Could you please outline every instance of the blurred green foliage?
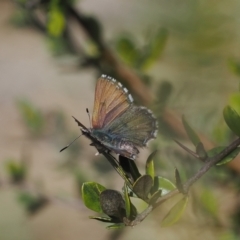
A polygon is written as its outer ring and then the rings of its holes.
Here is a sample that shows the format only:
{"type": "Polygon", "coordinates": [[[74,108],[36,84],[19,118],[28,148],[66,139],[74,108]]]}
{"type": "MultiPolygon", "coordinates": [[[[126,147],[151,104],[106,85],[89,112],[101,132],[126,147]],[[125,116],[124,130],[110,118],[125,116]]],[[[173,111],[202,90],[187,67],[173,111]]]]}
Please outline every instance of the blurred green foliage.
{"type": "Polygon", "coordinates": [[[162,53],[165,47],[168,35],[167,29],[163,28],[161,29],[160,29],[148,39],[146,41],[145,45],[142,47],[138,46],[137,42],[132,35],[128,34],[123,35],[118,37],[115,44],[116,45],[116,49],[121,59],[128,65],[143,72],[149,70],[149,68],[153,66],[161,56],[162,53]]]}
{"type": "Polygon", "coordinates": [[[25,162],[26,161],[22,161],[18,162],[14,159],[8,159],[6,162],[6,168],[11,180],[15,183],[21,183],[26,179],[27,171],[27,166],[25,162]]]}
{"type": "Polygon", "coordinates": [[[42,133],[44,126],[44,120],[43,113],[30,102],[27,100],[21,100],[17,101],[17,106],[20,113],[26,126],[30,133],[34,136],[38,136],[42,133]]]}
{"type": "Polygon", "coordinates": [[[33,194],[29,192],[25,191],[23,191],[19,193],[18,199],[21,204],[23,204],[23,205],[29,214],[33,214],[40,210],[41,209],[46,205],[48,201],[47,200],[44,196],[37,194],[33,194]]]}

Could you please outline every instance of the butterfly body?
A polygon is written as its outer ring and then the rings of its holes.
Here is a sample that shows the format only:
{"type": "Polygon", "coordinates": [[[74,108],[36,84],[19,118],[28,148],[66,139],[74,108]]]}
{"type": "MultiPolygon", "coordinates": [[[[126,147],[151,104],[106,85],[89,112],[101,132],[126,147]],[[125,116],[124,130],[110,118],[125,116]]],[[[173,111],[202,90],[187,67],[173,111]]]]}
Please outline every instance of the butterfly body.
{"type": "Polygon", "coordinates": [[[95,91],[95,97],[92,121],[92,128],[88,129],[76,119],[75,120],[81,128],[84,135],[92,141],[92,145],[96,146],[99,151],[112,151],[123,156],[131,159],[135,159],[139,152],[138,147],[145,147],[148,141],[156,137],[157,131],[157,122],[151,111],[144,107],[139,107],[134,105],[132,96],[128,94],[128,90],[122,86],[123,85],[114,79],[105,75],[103,75],[98,79],[95,91]]]}

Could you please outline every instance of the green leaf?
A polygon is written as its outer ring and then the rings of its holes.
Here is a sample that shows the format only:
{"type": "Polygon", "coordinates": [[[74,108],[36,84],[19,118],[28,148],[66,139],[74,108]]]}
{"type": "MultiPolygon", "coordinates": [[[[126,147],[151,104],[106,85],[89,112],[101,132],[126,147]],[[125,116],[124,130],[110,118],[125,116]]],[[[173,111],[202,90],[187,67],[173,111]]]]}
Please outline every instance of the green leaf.
{"type": "Polygon", "coordinates": [[[229,104],[239,115],[240,113],[240,93],[238,92],[231,94],[229,100],[229,104]]]}
{"type": "Polygon", "coordinates": [[[184,196],[181,200],[174,205],[168,213],[163,220],[161,224],[162,227],[165,227],[170,226],[179,220],[186,207],[188,201],[188,197],[186,196],[184,196]]]}
{"type": "Polygon", "coordinates": [[[229,66],[233,73],[234,73],[238,76],[240,76],[240,61],[235,59],[230,59],[229,62],[229,66]]]}
{"type": "Polygon", "coordinates": [[[162,190],[162,195],[164,195],[173,190],[177,188],[176,187],[174,183],[173,183],[169,180],[163,177],[158,176],[156,177],[155,178],[154,185],[154,189],[156,186],[157,190],[162,190]]]}
{"type": "Polygon", "coordinates": [[[97,220],[103,222],[113,223],[114,221],[112,218],[108,217],[103,217],[93,216],[89,216],[90,220],[91,219],[97,220]]]}
{"type": "Polygon", "coordinates": [[[180,193],[184,193],[184,190],[182,182],[178,169],[176,167],[175,172],[175,176],[177,189],[178,189],[180,193]]]}
{"type": "Polygon", "coordinates": [[[139,57],[139,54],[136,48],[136,43],[135,45],[133,38],[132,40],[130,36],[123,36],[118,39],[117,40],[116,44],[116,48],[120,56],[125,63],[131,66],[134,66],[135,64],[135,63],[139,57]]]}
{"type": "MultiPolygon", "coordinates": [[[[238,155],[240,151],[240,147],[237,148],[228,155],[221,160],[221,161],[216,164],[216,165],[220,165],[225,164],[231,161],[238,155]]],[[[212,157],[218,154],[223,151],[226,147],[225,147],[219,146],[221,147],[216,147],[208,151],[207,153],[209,157],[212,157]]]]}
{"type": "Polygon", "coordinates": [[[154,168],[154,164],[153,159],[157,152],[157,150],[153,152],[149,155],[149,156],[146,162],[146,175],[147,175],[151,176],[154,181],[155,172],[154,168]]]}
{"type": "Polygon", "coordinates": [[[124,185],[124,192],[125,206],[126,212],[126,216],[129,220],[129,218],[131,214],[131,204],[130,199],[128,193],[128,188],[126,182],[124,185]]]}
{"type": "Polygon", "coordinates": [[[223,111],[223,114],[225,121],[230,129],[237,135],[240,136],[240,117],[238,113],[230,106],[226,106],[223,111]]]}
{"type": "Polygon", "coordinates": [[[47,30],[50,36],[55,37],[59,37],[62,35],[65,28],[65,17],[63,13],[57,4],[51,4],[51,7],[48,15],[47,30]]]}
{"type": "Polygon", "coordinates": [[[110,229],[120,229],[126,226],[124,225],[126,224],[120,223],[112,225],[111,225],[105,228],[110,229]]]}
{"type": "Polygon", "coordinates": [[[147,200],[148,198],[148,194],[149,194],[151,189],[153,185],[153,181],[151,177],[152,176],[146,175],[142,175],[141,177],[137,179],[133,186],[133,192],[139,197],[144,200],[147,200]]]}
{"type": "Polygon", "coordinates": [[[206,151],[202,142],[199,142],[196,147],[196,152],[201,160],[205,160],[208,156],[206,151]]]}
{"type": "Polygon", "coordinates": [[[19,110],[25,123],[29,130],[32,134],[38,135],[42,132],[44,125],[44,120],[43,115],[39,109],[38,109],[29,102],[30,101],[24,100],[19,100],[17,103],[18,110],[19,110]]]}
{"type": "Polygon", "coordinates": [[[100,203],[99,199],[100,195],[100,193],[106,189],[106,188],[99,184],[94,182],[85,182],[82,186],[82,198],[85,205],[87,207],[92,210],[96,212],[103,213],[100,203]]]}
{"type": "Polygon", "coordinates": [[[151,197],[149,201],[149,204],[153,205],[161,196],[162,194],[162,190],[161,189],[155,192],[154,193],[151,197]]]}
{"type": "Polygon", "coordinates": [[[191,126],[189,125],[184,116],[183,114],[182,118],[182,122],[186,132],[189,138],[194,145],[197,146],[199,142],[201,142],[198,136],[191,126]]]}
{"type": "Polygon", "coordinates": [[[25,208],[28,212],[28,213],[33,214],[40,210],[44,207],[45,207],[48,202],[48,200],[43,196],[38,194],[34,194],[24,191],[22,192],[20,192],[18,196],[18,200],[19,200],[21,204],[23,204],[25,208]]]}
{"type": "Polygon", "coordinates": [[[162,29],[159,30],[155,36],[153,36],[148,46],[147,45],[144,52],[143,50],[142,56],[140,60],[139,67],[142,71],[145,71],[149,69],[160,57],[165,47],[168,35],[168,34],[167,30],[162,28],[162,29]]]}
{"type": "Polygon", "coordinates": [[[18,162],[12,159],[8,159],[6,164],[6,168],[10,176],[12,181],[16,183],[23,182],[25,180],[27,173],[27,166],[25,162],[24,161],[18,162]]]}

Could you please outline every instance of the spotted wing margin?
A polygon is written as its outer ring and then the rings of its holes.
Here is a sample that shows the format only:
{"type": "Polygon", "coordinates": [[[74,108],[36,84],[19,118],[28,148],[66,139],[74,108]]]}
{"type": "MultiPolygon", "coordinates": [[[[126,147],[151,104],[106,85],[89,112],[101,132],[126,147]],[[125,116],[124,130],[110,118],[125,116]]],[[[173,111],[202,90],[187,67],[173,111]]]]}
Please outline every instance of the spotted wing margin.
{"type": "Polygon", "coordinates": [[[107,132],[113,137],[118,137],[127,141],[131,142],[136,145],[141,147],[146,146],[147,142],[151,139],[156,138],[157,130],[157,122],[151,111],[144,107],[138,107],[132,105],[129,109],[112,122],[106,127],[103,129],[107,132]]]}
{"type": "Polygon", "coordinates": [[[102,128],[107,125],[123,113],[129,106],[133,101],[132,96],[127,93],[127,89],[125,88],[118,82],[114,79],[103,74],[98,80],[96,85],[95,94],[95,98],[92,119],[92,125],[94,129],[102,128]]]}

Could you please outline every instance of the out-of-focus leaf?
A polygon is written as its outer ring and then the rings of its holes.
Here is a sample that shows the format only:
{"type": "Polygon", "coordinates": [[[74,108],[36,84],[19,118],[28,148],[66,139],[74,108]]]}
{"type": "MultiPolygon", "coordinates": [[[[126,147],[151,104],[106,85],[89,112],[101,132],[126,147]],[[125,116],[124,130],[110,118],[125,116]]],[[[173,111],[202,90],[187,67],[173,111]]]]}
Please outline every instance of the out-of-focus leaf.
{"type": "Polygon", "coordinates": [[[129,218],[131,214],[131,204],[130,199],[128,193],[128,188],[125,182],[124,187],[124,193],[125,205],[126,213],[126,217],[129,218]]]}
{"type": "Polygon", "coordinates": [[[177,189],[178,189],[180,193],[184,193],[184,191],[182,181],[178,170],[176,167],[175,172],[175,176],[177,189]]]}
{"type": "Polygon", "coordinates": [[[157,90],[156,97],[157,95],[157,103],[156,101],[157,106],[161,109],[160,110],[164,108],[166,106],[169,99],[171,95],[173,87],[171,83],[170,82],[165,80],[166,81],[162,81],[159,86],[157,90]]]}
{"type": "Polygon", "coordinates": [[[67,42],[64,38],[58,38],[49,36],[47,39],[47,43],[48,47],[53,55],[56,56],[60,56],[64,54],[72,52],[67,42]]]}
{"type": "Polygon", "coordinates": [[[169,180],[163,177],[159,176],[157,176],[156,178],[155,176],[154,184],[154,188],[156,188],[158,190],[162,190],[162,195],[164,195],[173,190],[177,188],[176,187],[174,183],[173,183],[169,180]]]}
{"type": "Polygon", "coordinates": [[[12,159],[8,159],[10,160],[7,160],[6,168],[9,174],[12,181],[16,183],[19,183],[25,180],[27,172],[27,166],[24,161],[18,162],[12,159]]]}
{"type": "Polygon", "coordinates": [[[233,73],[234,73],[238,76],[240,76],[240,61],[234,60],[236,59],[230,59],[228,63],[229,63],[229,66],[233,73]]]}
{"type": "Polygon", "coordinates": [[[16,9],[11,18],[11,23],[14,24],[15,27],[25,27],[31,25],[31,18],[29,13],[30,12],[25,9],[21,8],[22,9],[16,9]]]}
{"type": "Polygon", "coordinates": [[[168,35],[168,33],[166,29],[163,28],[159,30],[156,35],[152,37],[152,40],[151,40],[149,45],[147,46],[146,47],[142,57],[142,61],[140,61],[140,65],[139,66],[142,71],[148,70],[160,57],[165,47],[168,35]]]}
{"type": "Polygon", "coordinates": [[[102,38],[102,28],[99,21],[95,18],[92,16],[82,16],[82,22],[85,27],[86,28],[87,28],[89,33],[91,36],[93,40],[98,42],[98,44],[101,44],[102,38]]]}
{"type": "Polygon", "coordinates": [[[206,188],[204,188],[201,194],[201,195],[200,199],[203,206],[207,211],[215,217],[218,215],[219,209],[218,200],[214,195],[212,191],[206,188]]]}
{"type": "Polygon", "coordinates": [[[133,188],[133,192],[139,197],[144,200],[147,200],[148,198],[148,194],[149,194],[151,189],[153,185],[153,181],[151,177],[152,176],[147,175],[143,175],[134,183],[133,188]]]}
{"type": "Polygon", "coordinates": [[[200,141],[199,137],[198,136],[191,126],[189,125],[184,116],[183,114],[182,118],[182,122],[186,132],[189,138],[194,145],[197,146],[200,141]]]}
{"type": "Polygon", "coordinates": [[[38,109],[29,102],[30,101],[24,100],[20,100],[17,102],[17,106],[19,110],[26,125],[32,134],[38,135],[42,132],[44,125],[44,120],[43,115],[39,109],[38,109]]]}
{"type": "Polygon", "coordinates": [[[161,224],[162,227],[165,227],[170,226],[179,220],[187,205],[188,199],[187,195],[186,197],[185,195],[181,200],[174,205],[168,213],[163,220],[161,224]]]}
{"type": "Polygon", "coordinates": [[[199,142],[196,147],[196,152],[201,160],[205,160],[207,157],[207,153],[202,142],[199,142]]]}
{"type": "Polygon", "coordinates": [[[240,136],[240,115],[230,106],[226,106],[223,111],[223,114],[225,121],[230,129],[237,135],[240,136]]]}
{"type": "Polygon", "coordinates": [[[85,182],[82,186],[82,198],[85,205],[87,207],[92,210],[96,212],[103,213],[100,203],[99,197],[100,199],[100,193],[106,189],[106,188],[99,184],[94,182],[85,182]]]}
{"type": "Polygon", "coordinates": [[[33,214],[35,213],[44,207],[48,202],[48,200],[44,197],[40,195],[34,195],[30,193],[26,192],[21,192],[18,197],[19,201],[23,204],[25,208],[28,212],[28,213],[33,214]]]}
{"type": "Polygon", "coordinates": [[[126,226],[122,223],[118,223],[120,224],[118,224],[111,225],[105,228],[109,229],[120,229],[126,226]]]}
{"type": "MultiPolygon", "coordinates": [[[[238,155],[240,151],[240,147],[237,148],[227,156],[222,159],[221,161],[216,164],[216,165],[220,165],[225,164],[231,161],[238,155]]],[[[227,147],[223,147],[219,146],[221,147],[216,147],[212,149],[207,152],[209,157],[212,157],[216,155],[225,149],[227,147]]]]}
{"type": "Polygon", "coordinates": [[[139,54],[136,48],[136,44],[134,42],[130,37],[131,36],[123,36],[118,39],[117,40],[116,44],[116,48],[120,56],[125,63],[133,67],[135,64],[135,63],[139,57],[139,54]]]}
{"type": "Polygon", "coordinates": [[[219,232],[219,236],[218,239],[221,240],[239,240],[239,235],[236,233],[235,233],[233,229],[229,230],[225,230],[224,232],[222,231],[219,232]]]}
{"type": "Polygon", "coordinates": [[[153,152],[149,155],[149,156],[146,162],[146,175],[147,175],[151,176],[154,181],[155,172],[154,168],[154,164],[153,159],[157,152],[157,150],[153,152]]]}
{"type": "Polygon", "coordinates": [[[240,116],[240,93],[238,92],[231,94],[229,100],[229,106],[231,106],[240,116]]]}
{"type": "MultiPolygon", "coordinates": [[[[62,35],[65,28],[65,17],[62,10],[60,8],[57,3],[55,4],[51,4],[51,6],[48,15],[47,30],[50,36],[55,37],[59,37],[62,35]]],[[[54,2],[58,2],[56,1],[51,1],[54,2]]]]}

